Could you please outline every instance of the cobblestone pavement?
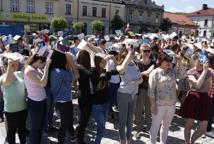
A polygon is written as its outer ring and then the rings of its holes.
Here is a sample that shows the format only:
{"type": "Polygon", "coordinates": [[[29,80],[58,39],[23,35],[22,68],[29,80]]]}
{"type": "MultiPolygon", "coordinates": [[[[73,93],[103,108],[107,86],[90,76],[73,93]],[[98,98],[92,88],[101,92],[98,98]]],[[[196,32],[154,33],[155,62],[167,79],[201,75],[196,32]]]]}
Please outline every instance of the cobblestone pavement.
{"type": "MultiPolygon", "coordinates": [[[[175,115],[174,119],[170,128],[167,144],[184,144],[183,138],[184,124],[185,124],[184,119],[180,117],[177,115],[175,115]]],[[[118,125],[115,121],[108,121],[106,124],[106,133],[102,141],[102,144],[119,144],[119,140],[118,125]]],[[[87,129],[86,135],[85,139],[88,144],[93,144],[94,138],[95,140],[96,131],[96,127],[92,118],[87,129]]],[[[149,142],[149,134],[146,130],[146,128],[142,134],[140,139],[136,139],[134,136],[136,132],[134,130],[133,133],[133,140],[132,144],[148,144],[149,142]]],[[[52,134],[48,134],[48,138],[46,133],[43,137],[43,144],[57,144],[56,133],[52,134]]],[[[204,136],[198,140],[196,144],[214,144],[214,139],[204,136]]],[[[4,123],[0,123],[0,144],[4,143],[5,136],[5,132],[4,123]]],[[[74,115],[75,123],[77,123],[78,108],[76,99],[75,101],[74,99],[74,115]]],[[[69,137],[67,137],[66,140],[66,144],[76,144],[74,143],[69,142],[69,137]]],[[[59,119],[56,119],[56,125],[59,126],[59,119]]],[[[76,124],[75,127],[77,126],[76,124]]],[[[18,143],[18,138],[17,141],[18,143]]]]}

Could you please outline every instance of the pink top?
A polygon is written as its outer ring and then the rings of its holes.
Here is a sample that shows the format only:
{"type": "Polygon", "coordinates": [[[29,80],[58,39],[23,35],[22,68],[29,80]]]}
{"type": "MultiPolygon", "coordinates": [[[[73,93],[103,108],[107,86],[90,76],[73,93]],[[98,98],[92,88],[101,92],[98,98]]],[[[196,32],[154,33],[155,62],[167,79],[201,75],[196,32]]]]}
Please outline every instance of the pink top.
{"type": "Polygon", "coordinates": [[[25,68],[24,75],[24,79],[28,95],[28,99],[29,98],[34,101],[41,101],[45,99],[46,97],[46,93],[45,88],[37,84],[31,80],[27,74],[27,73],[32,72],[36,74],[34,75],[38,75],[37,76],[40,80],[42,76],[42,73],[41,73],[37,70],[31,66],[29,65],[25,68]]]}

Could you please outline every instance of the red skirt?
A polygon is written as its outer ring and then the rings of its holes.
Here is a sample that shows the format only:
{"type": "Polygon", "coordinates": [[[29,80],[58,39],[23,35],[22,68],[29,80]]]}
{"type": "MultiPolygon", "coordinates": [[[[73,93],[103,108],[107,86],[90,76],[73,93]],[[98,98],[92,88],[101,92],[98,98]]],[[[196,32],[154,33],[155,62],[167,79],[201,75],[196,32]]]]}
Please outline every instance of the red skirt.
{"type": "Polygon", "coordinates": [[[208,93],[204,93],[192,91],[191,90],[188,94],[187,98],[184,101],[180,109],[179,115],[185,118],[189,118],[201,121],[207,121],[211,118],[212,114],[212,98],[208,96],[208,93]]]}

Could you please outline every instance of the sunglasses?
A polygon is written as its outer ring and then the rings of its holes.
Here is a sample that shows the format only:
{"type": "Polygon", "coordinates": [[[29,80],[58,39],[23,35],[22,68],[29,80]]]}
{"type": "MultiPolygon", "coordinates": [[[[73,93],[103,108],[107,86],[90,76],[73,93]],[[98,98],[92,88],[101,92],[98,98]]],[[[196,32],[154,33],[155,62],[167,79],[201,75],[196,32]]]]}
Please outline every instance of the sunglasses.
{"type": "Polygon", "coordinates": [[[144,53],[150,53],[152,51],[150,50],[143,50],[144,53]]]}

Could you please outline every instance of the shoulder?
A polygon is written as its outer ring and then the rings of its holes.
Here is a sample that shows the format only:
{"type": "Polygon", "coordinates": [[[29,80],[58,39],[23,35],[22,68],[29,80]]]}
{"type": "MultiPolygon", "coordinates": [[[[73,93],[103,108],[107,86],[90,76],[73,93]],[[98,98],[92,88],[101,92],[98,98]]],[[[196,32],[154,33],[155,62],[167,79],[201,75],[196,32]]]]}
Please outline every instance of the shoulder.
{"type": "Polygon", "coordinates": [[[28,66],[24,69],[24,73],[26,74],[30,72],[35,71],[35,69],[31,66],[30,65],[28,66]]]}
{"type": "Polygon", "coordinates": [[[187,75],[192,75],[197,74],[197,72],[195,68],[193,68],[187,71],[187,75]]]}
{"type": "Polygon", "coordinates": [[[156,75],[160,72],[160,68],[158,68],[154,69],[150,74],[149,77],[152,77],[156,75]]]}

